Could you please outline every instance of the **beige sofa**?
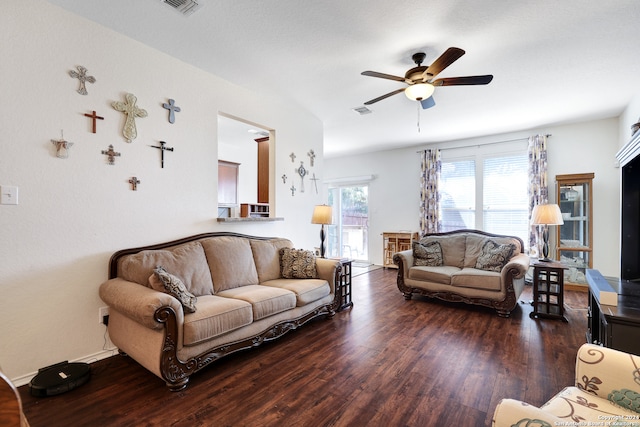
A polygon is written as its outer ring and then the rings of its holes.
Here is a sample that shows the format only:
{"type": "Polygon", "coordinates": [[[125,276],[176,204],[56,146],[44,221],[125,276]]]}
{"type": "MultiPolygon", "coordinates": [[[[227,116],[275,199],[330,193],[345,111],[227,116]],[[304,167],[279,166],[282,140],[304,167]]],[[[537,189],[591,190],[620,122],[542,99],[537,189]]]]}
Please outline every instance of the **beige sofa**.
{"type": "Polygon", "coordinates": [[[458,230],[451,232],[428,234],[413,244],[412,249],[396,253],[393,258],[394,262],[398,267],[397,286],[407,299],[411,299],[414,294],[455,302],[461,302],[494,308],[500,316],[508,317],[517,304],[518,299],[524,287],[524,279],[529,266],[529,257],[523,253],[523,243],[521,238],[492,234],[476,230],[458,230]]]}
{"type": "Polygon", "coordinates": [[[162,244],[123,250],[115,253],[110,260],[109,280],[100,286],[100,297],[110,308],[108,327],[110,339],[121,351],[164,380],[172,391],[185,388],[191,375],[223,356],[273,340],[319,316],[331,317],[335,314],[341,299],[339,283],[341,264],[334,260],[316,258],[309,251],[293,250],[291,241],[279,238],[263,238],[233,233],[218,232],[202,234],[162,244]]]}
{"type": "Polygon", "coordinates": [[[575,370],[575,384],[564,389],[539,408],[517,400],[509,399],[501,399],[494,412],[491,426],[498,427],[527,426],[545,427],[560,426],[630,426],[640,427],[640,356],[630,354],[608,348],[590,344],[583,344],[578,351],[575,370]]]}

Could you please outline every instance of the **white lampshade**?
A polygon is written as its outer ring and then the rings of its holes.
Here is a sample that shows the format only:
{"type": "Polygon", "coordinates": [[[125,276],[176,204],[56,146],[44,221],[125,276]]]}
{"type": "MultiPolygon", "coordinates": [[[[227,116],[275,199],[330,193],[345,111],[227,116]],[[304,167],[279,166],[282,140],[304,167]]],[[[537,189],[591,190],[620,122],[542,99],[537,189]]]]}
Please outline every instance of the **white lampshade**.
{"type": "Polygon", "coordinates": [[[316,205],[314,209],[311,221],[312,224],[327,224],[327,225],[332,223],[332,207],[327,205],[316,205]]]}
{"type": "Polygon", "coordinates": [[[537,205],[533,208],[531,220],[531,224],[536,225],[563,225],[564,223],[560,209],[557,204],[540,204],[542,205],[537,205]]]}
{"type": "Polygon", "coordinates": [[[433,85],[426,83],[417,83],[410,86],[406,88],[404,92],[407,97],[412,100],[417,101],[429,98],[433,93],[435,89],[433,85]]]}

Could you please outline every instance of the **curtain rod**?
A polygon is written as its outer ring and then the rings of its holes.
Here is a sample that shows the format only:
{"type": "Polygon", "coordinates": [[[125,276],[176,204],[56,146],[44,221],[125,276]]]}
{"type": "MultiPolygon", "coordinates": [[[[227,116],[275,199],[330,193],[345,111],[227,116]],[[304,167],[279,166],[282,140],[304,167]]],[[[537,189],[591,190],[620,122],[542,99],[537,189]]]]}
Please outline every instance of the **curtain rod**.
{"type": "MultiPolygon", "coordinates": [[[[455,149],[462,148],[466,148],[476,146],[481,146],[498,144],[512,142],[528,140],[530,138],[528,137],[522,137],[524,138],[519,138],[507,140],[491,142],[482,144],[477,144],[479,143],[466,145],[447,148],[441,148],[440,150],[442,151],[455,149]]],[[[423,150],[418,150],[417,153],[421,153],[427,149],[421,149],[423,150]]],[[[543,136],[549,137],[553,136],[552,135],[552,134],[546,134],[543,136]]]]}

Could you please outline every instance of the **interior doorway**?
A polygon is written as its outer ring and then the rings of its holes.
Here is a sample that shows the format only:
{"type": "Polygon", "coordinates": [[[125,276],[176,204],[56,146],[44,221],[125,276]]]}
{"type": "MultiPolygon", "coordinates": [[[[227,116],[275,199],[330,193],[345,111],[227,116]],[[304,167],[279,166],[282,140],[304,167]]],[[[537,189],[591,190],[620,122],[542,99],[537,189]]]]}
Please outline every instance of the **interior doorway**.
{"type": "Polygon", "coordinates": [[[369,221],[368,194],[369,187],[365,184],[334,187],[329,189],[328,204],[333,207],[335,223],[329,227],[328,240],[328,257],[341,257],[365,263],[369,263],[368,244],[369,221]]]}

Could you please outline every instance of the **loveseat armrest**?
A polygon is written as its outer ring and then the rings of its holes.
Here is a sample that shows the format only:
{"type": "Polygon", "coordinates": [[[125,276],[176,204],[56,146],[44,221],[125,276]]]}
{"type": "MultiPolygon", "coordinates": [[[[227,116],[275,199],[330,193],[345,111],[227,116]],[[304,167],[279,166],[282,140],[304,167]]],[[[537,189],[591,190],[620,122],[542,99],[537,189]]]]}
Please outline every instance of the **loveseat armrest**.
{"type": "Polygon", "coordinates": [[[633,411],[640,413],[638,403],[628,405],[624,403],[626,389],[636,396],[640,393],[640,356],[634,355],[613,349],[592,344],[584,344],[579,348],[576,359],[575,385],[580,389],[610,401],[633,411]]]}
{"type": "Polygon", "coordinates": [[[142,325],[151,329],[162,329],[165,325],[155,320],[155,314],[158,309],[164,307],[171,307],[176,313],[178,324],[183,323],[184,314],[180,302],[172,296],[166,293],[157,291],[134,282],[128,281],[118,277],[107,281],[102,284],[99,289],[99,295],[101,299],[113,309],[142,325]]]}
{"type": "Polygon", "coordinates": [[[563,425],[566,421],[537,407],[528,404],[524,402],[512,399],[502,399],[497,405],[492,418],[492,427],[535,426],[556,426],[563,425]]]}
{"type": "Polygon", "coordinates": [[[407,277],[409,270],[414,264],[413,250],[409,249],[404,251],[398,252],[393,255],[393,260],[394,264],[398,265],[399,268],[403,269],[402,273],[403,277],[407,277]]]}
{"type": "Polygon", "coordinates": [[[521,253],[513,256],[502,269],[501,272],[503,282],[507,279],[506,276],[508,274],[513,274],[513,279],[519,279],[525,276],[529,268],[530,264],[530,259],[528,255],[521,253]]]}
{"type": "Polygon", "coordinates": [[[319,278],[326,280],[329,284],[332,293],[335,293],[336,287],[336,273],[338,268],[341,268],[341,264],[338,260],[323,258],[316,258],[316,271],[319,278]]]}

